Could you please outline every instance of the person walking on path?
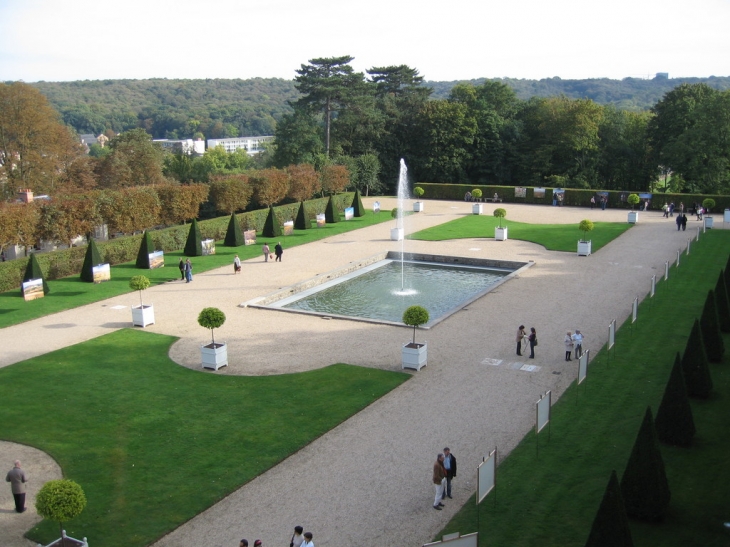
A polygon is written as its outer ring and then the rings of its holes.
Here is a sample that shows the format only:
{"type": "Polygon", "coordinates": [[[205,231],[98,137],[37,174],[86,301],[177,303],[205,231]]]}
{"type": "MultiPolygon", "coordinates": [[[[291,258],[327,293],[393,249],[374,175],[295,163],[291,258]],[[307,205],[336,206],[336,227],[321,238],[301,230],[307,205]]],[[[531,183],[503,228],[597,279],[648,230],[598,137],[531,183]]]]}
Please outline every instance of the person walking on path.
{"type": "Polygon", "coordinates": [[[181,257],[178,265],[180,272],[181,276],[181,280],[185,280],[185,263],[183,259],[181,257]]]}
{"type": "Polygon", "coordinates": [[[516,355],[522,356],[522,351],[521,353],[522,347],[523,339],[527,336],[524,325],[520,325],[517,332],[516,339],[517,346],[516,347],[516,355]]]}
{"type": "Polygon", "coordinates": [[[241,539],[239,545],[239,547],[248,547],[249,544],[248,543],[247,539],[241,539]]]}
{"type": "Polygon", "coordinates": [[[682,222],[682,214],[680,213],[676,216],[675,222],[677,226],[677,230],[680,231],[682,222]]]}
{"type": "Polygon", "coordinates": [[[269,257],[270,253],[270,249],[267,243],[264,243],[262,250],[264,255],[265,262],[268,262],[269,257]]]}
{"type": "Polygon", "coordinates": [[[591,196],[590,203],[590,209],[593,210],[595,206],[596,202],[595,200],[595,196],[591,196]]]}
{"type": "Polygon", "coordinates": [[[564,339],[565,349],[565,361],[572,361],[571,357],[574,345],[571,331],[568,331],[564,339]]]}
{"type": "Polygon", "coordinates": [[[681,223],[682,231],[685,231],[686,229],[687,222],[687,218],[686,214],[682,213],[681,216],[681,223]]]}
{"type": "Polygon", "coordinates": [[[276,261],[282,262],[281,261],[283,253],[283,249],[280,242],[279,242],[275,245],[275,249],[276,261]]]}
{"type": "Polygon", "coordinates": [[[303,526],[295,526],[294,531],[290,543],[290,547],[301,547],[302,543],[304,542],[304,538],[302,534],[303,532],[303,526]]]}
{"type": "Polygon", "coordinates": [[[666,201],[662,207],[663,215],[664,218],[668,218],[669,211],[669,207],[666,201]]]}
{"type": "Polygon", "coordinates": [[[437,454],[437,459],[433,467],[433,476],[432,480],[434,485],[435,495],[433,509],[440,510],[444,505],[440,502],[443,498],[444,489],[446,478],[446,471],[443,464],[444,460],[444,453],[437,454]]]}
{"type": "Polygon", "coordinates": [[[457,463],[455,458],[448,447],[444,447],[444,460],[443,465],[446,472],[446,489],[442,496],[442,501],[446,495],[450,500],[452,497],[452,479],[456,477],[457,469],[457,463]]]}
{"type": "Polygon", "coordinates": [[[256,539],[254,543],[254,547],[262,547],[262,541],[260,539],[256,539]]]}
{"type": "Polygon", "coordinates": [[[192,273],[193,269],[192,264],[189,258],[188,258],[185,263],[185,275],[186,283],[192,282],[193,278],[192,273]]]}
{"type": "Polygon", "coordinates": [[[580,330],[576,329],[572,337],[573,339],[575,351],[575,358],[579,360],[583,353],[582,348],[583,335],[582,335],[580,330]]]}
{"type": "Polygon", "coordinates": [[[313,534],[310,532],[305,532],[304,534],[304,538],[305,538],[302,544],[302,547],[314,547],[313,538],[313,534]]]}
{"type": "Polygon", "coordinates": [[[13,469],[8,472],[6,476],[6,482],[11,482],[11,489],[15,504],[15,511],[18,513],[22,513],[26,511],[25,503],[26,493],[26,489],[25,484],[28,480],[19,460],[15,460],[13,469]]]}
{"type": "Polygon", "coordinates": [[[534,358],[534,349],[538,344],[538,342],[536,334],[536,329],[533,327],[531,327],[531,331],[529,336],[528,337],[528,341],[530,345],[530,354],[529,358],[534,358]]]}
{"type": "Polygon", "coordinates": [[[234,260],[234,274],[236,274],[241,272],[241,262],[239,257],[236,253],[234,260]]]}
{"type": "Polygon", "coordinates": [[[607,201],[607,200],[606,196],[602,196],[601,199],[601,209],[604,210],[606,209],[607,201]]]}

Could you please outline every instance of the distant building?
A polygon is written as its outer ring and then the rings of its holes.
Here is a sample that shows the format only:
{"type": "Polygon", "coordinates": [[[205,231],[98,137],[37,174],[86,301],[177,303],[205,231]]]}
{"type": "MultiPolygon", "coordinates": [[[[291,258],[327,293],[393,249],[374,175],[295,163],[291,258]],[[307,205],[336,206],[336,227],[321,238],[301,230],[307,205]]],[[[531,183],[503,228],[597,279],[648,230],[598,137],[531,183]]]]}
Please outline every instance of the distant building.
{"type": "Polygon", "coordinates": [[[665,79],[663,80],[669,79],[669,74],[665,72],[661,72],[663,73],[656,73],[655,79],[665,79]]]}
{"type": "Polygon", "coordinates": [[[211,149],[222,145],[228,153],[241,149],[246,150],[249,155],[254,155],[262,151],[265,147],[265,143],[272,142],[274,138],[273,136],[252,136],[248,137],[243,137],[216,139],[207,139],[207,148],[211,149]]]}
{"type": "Polygon", "coordinates": [[[173,153],[180,153],[188,155],[202,155],[205,151],[205,142],[200,139],[195,140],[191,139],[176,140],[162,139],[153,139],[153,142],[161,145],[163,149],[167,150],[173,153]]]}
{"type": "Polygon", "coordinates": [[[100,134],[100,135],[96,137],[92,134],[80,134],[79,138],[81,142],[85,147],[87,154],[92,145],[97,144],[103,149],[109,140],[104,134],[100,134]]]}

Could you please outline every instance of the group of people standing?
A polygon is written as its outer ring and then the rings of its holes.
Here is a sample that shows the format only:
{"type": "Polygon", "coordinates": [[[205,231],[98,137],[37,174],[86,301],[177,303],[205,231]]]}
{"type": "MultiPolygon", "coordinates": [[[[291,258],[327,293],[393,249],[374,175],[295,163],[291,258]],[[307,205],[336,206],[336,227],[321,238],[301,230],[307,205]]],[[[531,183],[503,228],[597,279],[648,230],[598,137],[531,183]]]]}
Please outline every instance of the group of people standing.
{"type": "Polygon", "coordinates": [[[433,508],[440,511],[444,506],[443,501],[447,497],[452,500],[452,480],[456,477],[457,471],[457,464],[456,459],[448,447],[444,447],[443,452],[437,455],[437,459],[433,467],[433,481],[435,493],[433,508]]]}
{"type": "Polygon", "coordinates": [[[538,344],[536,330],[533,326],[530,329],[530,333],[528,336],[524,325],[519,325],[516,338],[517,348],[516,354],[521,357],[522,355],[523,346],[529,344],[530,352],[529,358],[535,358],[534,349],[538,344]]]}
{"type": "Polygon", "coordinates": [[[270,253],[270,249],[267,242],[263,244],[262,251],[264,256],[265,262],[268,262],[269,258],[272,258],[276,257],[275,261],[282,262],[283,249],[279,241],[275,246],[273,255],[270,253]]]}
{"type": "MultiPolygon", "coordinates": [[[[313,538],[313,534],[310,532],[303,532],[303,526],[295,526],[294,532],[291,538],[290,547],[314,547],[313,538]]],[[[245,539],[241,539],[238,547],[249,547],[249,542],[245,539]]],[[[253,547],[263,547],[262,541],[258,539],[254,541],[253,547]]]]}
{"type": "Polygon", "coordinates": [[[181,276],[181,280],[185,280],[187,284],[193,280],[192,271],[193,273],[193,267],[191,262],[189,258],[184,261],[181,257],[178,265],[180,272],[181,276]]]}
{"type": "Polygon", "coordinates": [[[576,329],[574,334],[570,331],[567,332],[564,339],[565,349],[565,361],[572,361],[571,357],[574,350],[576,359],[580,359],[583,353],[582,348],[583,336],[578,328],[576,329]]]}

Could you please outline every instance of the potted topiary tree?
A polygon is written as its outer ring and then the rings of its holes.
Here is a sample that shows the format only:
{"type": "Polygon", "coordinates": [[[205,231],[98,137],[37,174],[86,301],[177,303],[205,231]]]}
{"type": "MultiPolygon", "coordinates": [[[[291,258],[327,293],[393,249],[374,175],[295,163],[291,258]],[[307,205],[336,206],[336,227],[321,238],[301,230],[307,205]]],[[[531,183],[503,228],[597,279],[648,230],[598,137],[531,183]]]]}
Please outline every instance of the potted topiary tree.
{"type": "Polygon", "coordinates": [[[476,188],[472,190],[471,195],[473,199],[479,201],[479,203],[475,202],[472,206],[472,210],[473,214],[478,215],[482,214],[483,210],[483,204],[480,202],[483,194],[481,189],[476,188]]]}
{"type": "Polygon", "coordinates": [[[493,216],[499,219],[499,226],[495,228],[495,240],[499,241],[503,241],[508,239],[508,230],[507,225],[503,227],[501,223],[503,218],[505,218],[507,213],[504,208],[498,208],[493,211],[493,216]]]}
{"type": "Polygon", "coordinates": [[[627,201],[631,206],[631,210],[628,215],[628,222],[633,224],[638,222],[639,216],[638,211],[634,211],[634,206],[640,202],[640,197],[636,194],[631,194],[627,197],[627,201]]]}
{"type": "Polygon", "coordinates": [[[405,344],[402,349],[402,368],[410,368],[419,371],[427,362],[427,343],[420,344],[415,342],[415,334],[416,328],[429,322],[429,313],[424,307],[415,305],[407,308],[404,312],[402,320],[404,324],[413,327],[413,338],[412,342],[405,344]]]}
{"type": "Polygon", "coordinates": [[[416,202],[414,202],[413,207],[414,212],[420,212],[424,210],[424,203],[419,199],[424,195],[425,191],[422,187],[417,186],[413,188],[413,194],[418,198],[416,202]]]}
{"type": "Polygon", "coordinates": [[[76,482],[66,479],[52,480],[45,483],[37,494],[35,504],[38,514],[44,518],[59,523],[61,538],[51,543],[47,547],[62,545],[66,547],[87,547],[86,538],[79,540],[68,537],[63,529],[63,523],[73,519],[79,515],[85,507],[87,502],[85,495],[81,487],[76,482]]]}
{"type": "Polygon", "coordinates": [[[577,251],[579,256],[589,256],[591,253],[591,247],[592,245],[591,240],[584,240],[588,233],[594,229],[594,224],[591,220],[585,219],[580,222],[578,227],[584,234],[582,239],[578,240],[578,247],[577,251]]]}
{"type": "Polygon", "coordinates": [[[707,198],[701,203],[707,214],[703,217],[704,221],[704,225],[706,229],[712,229],[714,224],[713,218],[710,214],[711,210],[716,204],[715,200],[711,198],[707,198]]]}
{"type": "Polygon", "coordinates": [[[202,327],[210,329],[212,340],[210,344],[201,345],[201,356],[203,368],[217,370],[222,367],[228,365],[227,352],[227,346],[225,342],[221,343],[216,343],[214,339],[214,329],[223,325],[226,319],[225,315],[220,309],[212,307],[202,309],[198,317],[198,322],[202,327]]]}
{"type": "Polygon", "coordinates": [[[391,214],[392,218],[396,219],[396,227],[391,229],[390,236],[391,234],[391,240],[395,241],[399,241],[404,239],[404,234],[403,219],[402,210],[397,207],[392,209],[391,214]]]}
{"type": "Polygon", "coordinates": [[[140,297],[140,307],[133,306],[132,310],[133,326],[139,326],[144,327],[155,323],[154,310],[153,305],[144,305],[142,301],[142,291],[146,290],[150,285],[150,281],[145,275],[138,275],[132,277],[129,282],[130,289],[139,291],[140,297]]]}

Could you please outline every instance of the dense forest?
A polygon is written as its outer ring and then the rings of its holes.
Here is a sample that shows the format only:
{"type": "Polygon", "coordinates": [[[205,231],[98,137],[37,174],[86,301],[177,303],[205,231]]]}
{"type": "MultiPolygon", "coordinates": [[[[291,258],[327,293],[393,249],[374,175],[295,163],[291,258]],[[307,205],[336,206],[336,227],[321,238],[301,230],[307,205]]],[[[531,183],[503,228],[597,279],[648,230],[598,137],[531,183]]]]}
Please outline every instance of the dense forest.
{"type": "MultiPolygon", "coordinates": [[[[108,129],[117,133],[139,127],[143,128],[155,138],[190,138],[196,135],[211,138],[243,136],[273,135],[278,121],[291,111],[290,103],[300,99],[294,80],[254,78],[245,80],[202,79],[194,80],[159,79],[56,82],[40,82],[31,84],[43,93],[65,122],[79,133],[100,133],[108,129]]],[[[650,109],[668,92],[682,84],[704,84],[720,91],[730,89],[730,77],[690,78],[671,79],[659,77],[652,79],[626,78],[622,80],[601,79],[567,80],[556,78],[537,80],[513,79],[485,79],[446,82],[424,81],[424,86],[433,89],[431,99],[446,99],[456,85],[464,83],[477,86],[489,81],[502,83],[513,89],[518,99],[561,96],[574,99],[589,99],[601,105],[611,105],[623,110],[641,111],[650,109]]]]}

